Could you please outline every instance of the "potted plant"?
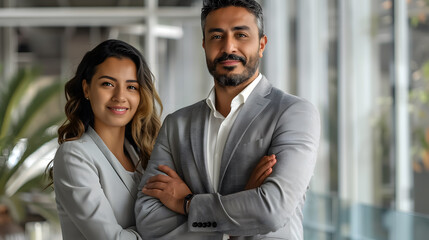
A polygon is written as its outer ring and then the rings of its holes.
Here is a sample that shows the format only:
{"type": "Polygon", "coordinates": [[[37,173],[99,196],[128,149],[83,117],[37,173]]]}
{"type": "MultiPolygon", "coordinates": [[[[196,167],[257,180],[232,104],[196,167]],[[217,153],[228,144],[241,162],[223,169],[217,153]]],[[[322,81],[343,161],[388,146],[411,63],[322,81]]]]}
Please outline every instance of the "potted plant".
{"type": "Polygon", "coordinates": [[[48,151],[55,151],[56,147],[55,139],[56,135],[55,126],[63,120],[62,114],[58,111],[53,111],[48,108],[52,101],[62,91],[62,85],[59,80],[43,84],[38,79],[38,71],[33,68],[27,68],[18,71],[16,75],[9,81],[0,81],[3,85],[0,89],[0,239],[2,233],[7,234],[8,229],[16,233],[19,224],[23,224],[31,212],[35,213],[52,222],[58,222],[55,210],[55,204],[51,191],[43,191],[47,182],[43,175],[46,163],[41,164],[41,160],[48,151]]]}

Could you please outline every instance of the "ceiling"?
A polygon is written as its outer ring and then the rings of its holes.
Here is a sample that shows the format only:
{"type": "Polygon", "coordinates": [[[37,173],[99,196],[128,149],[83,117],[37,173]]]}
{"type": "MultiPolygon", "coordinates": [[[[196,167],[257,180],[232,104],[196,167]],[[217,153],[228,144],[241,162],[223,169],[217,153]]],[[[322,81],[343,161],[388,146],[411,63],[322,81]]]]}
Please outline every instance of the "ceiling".
{"type": "MultiPolygon", "coordinates": [[[[121,6],[145,6],[145,0],[90,0],[92,1],[84,0],[17,0],[13,1],[9,0],[0,0],[1,6],[8,5],[12,5],[9,7],[98,7],[121,6]]],[[[196,0],[158,0],[159,6],[193,6],[200,3],[202,1],[196,0]]]]}

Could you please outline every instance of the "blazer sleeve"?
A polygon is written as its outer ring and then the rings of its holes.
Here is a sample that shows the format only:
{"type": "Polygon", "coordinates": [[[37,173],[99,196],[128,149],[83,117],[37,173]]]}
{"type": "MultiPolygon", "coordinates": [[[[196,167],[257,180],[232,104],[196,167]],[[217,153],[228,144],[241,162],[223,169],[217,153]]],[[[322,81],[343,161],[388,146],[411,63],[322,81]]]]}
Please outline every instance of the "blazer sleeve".
{"type": "MultiPolygon", "coordinates": [[[[71,221],[86,239],[97,240],[104,240],[108,239],[121,240],[141,239],[137,232],[131,229],[123,229],[117,222],[113,211],[108,200],[105,195],[100,184],[99,173],[86,150],[82,148],[79,144],[70,144],[64,143],[68,146],[61,146],[54,159],[54,187],[57,200],[71,221]]],[[[61,226],[66,228],[69,226],[61,226]]]]}
{"type": "MultiPolygon", "coordinates": [[[[188,240],[197,239],[210,239],[217,236],[219,240],[219,233],[201,233],[190,232],[188,228],[187,219],[184,215],[179,214],[172,211],[166,207],[156,198],[146,195],[139,191],[135,207],[136,223],[137,231],[139,232],[143,239],[184,239],[188,240]]],[[[156,175],[165,173],[158,170],[158,165],[166,165],[176,171],[172,156],[170,150],[168,139],[168,127],[170,119],[170,115],[166,117],[158,135],[156,143],[152,152],[151,157],[140,184],[139,189],[142,189],[149,178],[156,175]]]]}
{"type": "Polygon", "coordinates": [[[188,228],[192,231],[219,231],[234,236],[244,236],[269,233],[277,230],[286,225],[302,200],[309,185],[315,166],[320,134],[320,122],[318,110],[309,102],[300,100],[288,107],[272,124],[276,124],[268,152],[276,154],[277,162],[272,173],[260,187],[223,196],[218,193],[195,195],[191,202],[188,220],[188,228]],[[217,228],[199,228],[192,225],[201,222],[217,222],[217,228]]]}

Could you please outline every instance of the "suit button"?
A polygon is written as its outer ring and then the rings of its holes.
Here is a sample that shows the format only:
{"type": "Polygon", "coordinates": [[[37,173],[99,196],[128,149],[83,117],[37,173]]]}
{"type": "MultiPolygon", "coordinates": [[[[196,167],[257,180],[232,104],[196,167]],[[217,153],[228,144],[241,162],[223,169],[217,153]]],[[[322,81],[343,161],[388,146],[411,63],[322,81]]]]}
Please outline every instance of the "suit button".
{"type": "Polygon", "coordinates": [[[204,228],[208,227],[207,226],[207,223],[205,221],[202,226],[204,228]]]}
{"type": "Polygon", "coordinates": [[[207,222],[207,227],[211,227],[211,222],[207,222]]]}
{"type": "Polygon", "coordinates": [[[198,227],[201,228],[203,224],[201,223],[203,222],[198,222],[198,227]]]}
{"type": "Polygon", "coordinates": [[[212,225],[215,229],[217,227],[217,223],[215,222],[213,222],[212,225]]]}
{"type": "Polygon", "coordinates": [[[197,222],[193,222],[192,225],[192,227],[197,227],[197,222]]]}

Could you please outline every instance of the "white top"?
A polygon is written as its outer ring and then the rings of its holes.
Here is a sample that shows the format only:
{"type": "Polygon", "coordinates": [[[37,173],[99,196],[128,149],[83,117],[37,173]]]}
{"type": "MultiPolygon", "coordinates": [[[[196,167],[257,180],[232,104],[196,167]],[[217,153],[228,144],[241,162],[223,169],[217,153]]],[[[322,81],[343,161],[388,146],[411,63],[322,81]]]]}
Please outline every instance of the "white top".
{"type": "Polygon", "coordinates": [[[205,101],[211,110],[208,126],[207,151],[207,157],[206,155],[208,171],[216,193],[218,190],[220,169],[222,156],[226,140],[233,125],[240,111],[243,104],[244,104],[251,93],[263,77],[260,73],[257,78],[244,89],[235,97],[233,99],[231,103],[231,110],[226,118],[216,110],[215,101],[215,91],[214,86],[205,101]]]}

